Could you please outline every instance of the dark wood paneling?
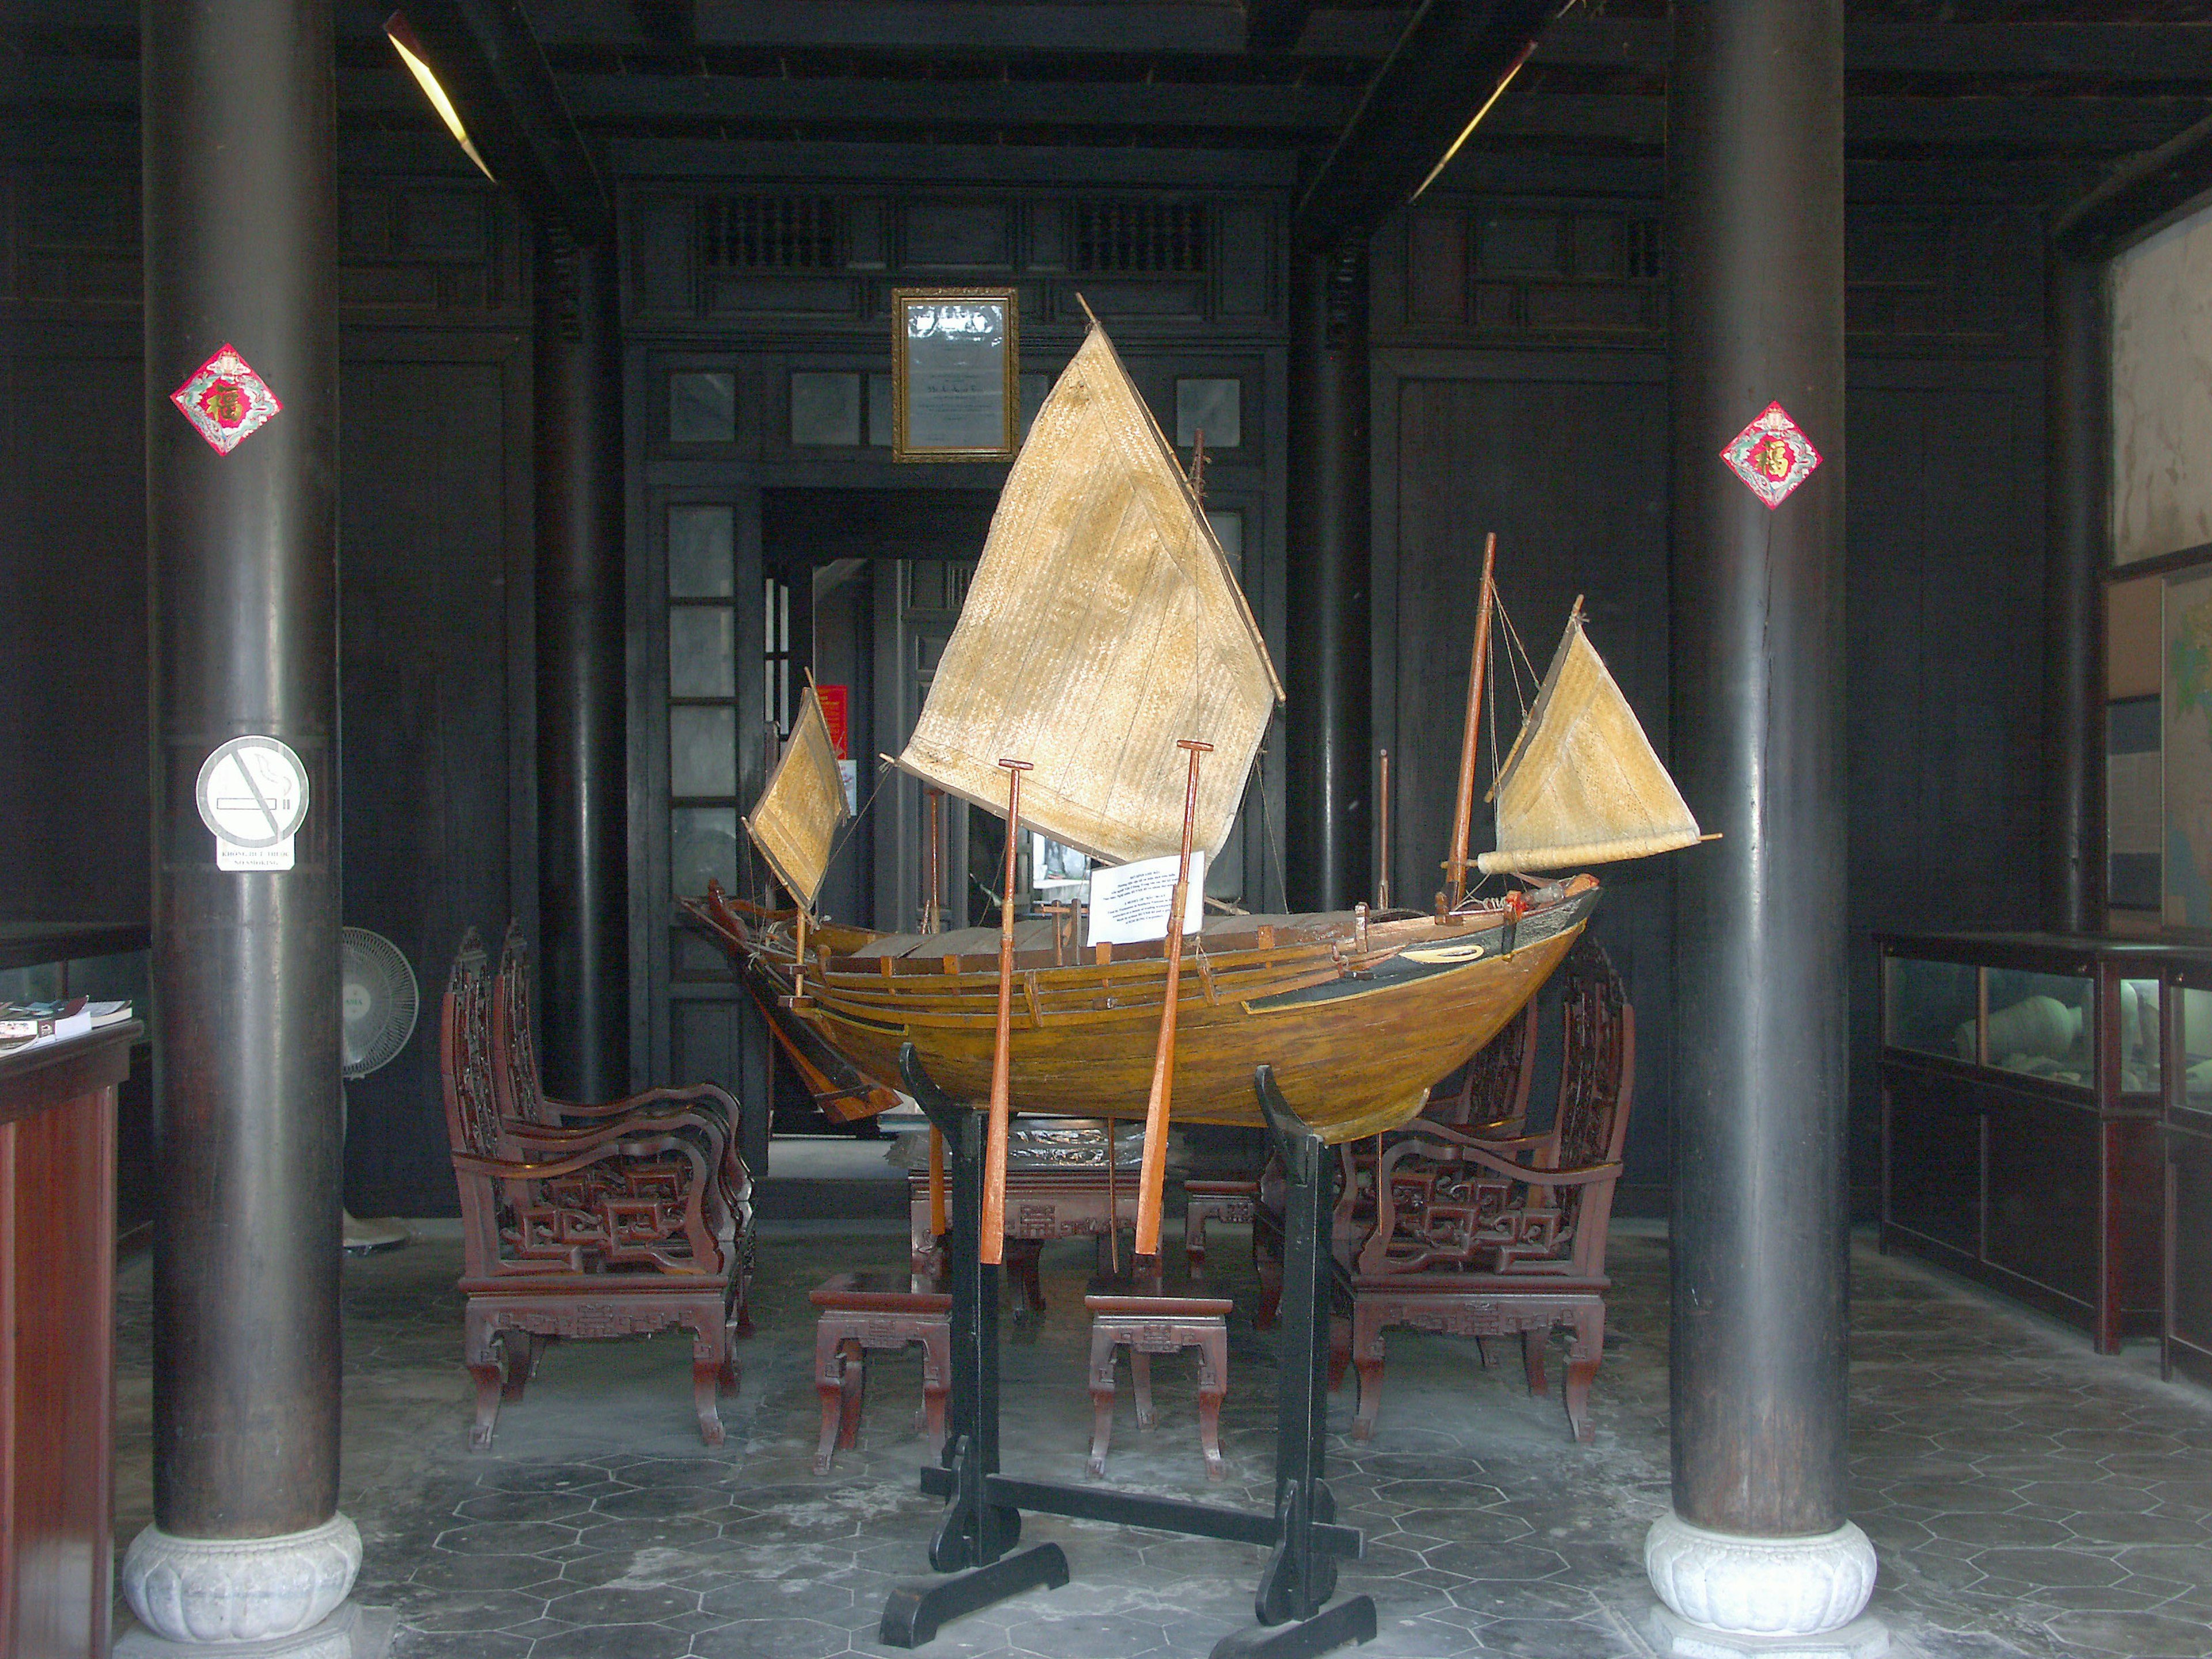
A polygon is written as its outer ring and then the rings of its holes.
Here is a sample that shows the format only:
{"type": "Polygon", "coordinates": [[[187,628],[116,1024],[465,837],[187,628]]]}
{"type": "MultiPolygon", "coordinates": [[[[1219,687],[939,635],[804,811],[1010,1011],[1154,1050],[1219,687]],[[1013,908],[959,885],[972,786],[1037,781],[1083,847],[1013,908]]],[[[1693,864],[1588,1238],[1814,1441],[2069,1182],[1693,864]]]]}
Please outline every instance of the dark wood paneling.
{"type": "Polygon", "coordinates": [[[137,341],[28,328],[10,331],[9,353],[0,359],[9,407],[37,416],[8,422],[0,439],[0,914],[14,918],[141,920],[149,915],[143,392],[137,341]]]}
{"type": "Polygon", "coordinates": [[[2212,1137],[2169,1128],[2165,1135],[2168,1163],[2169,1240],[2166,1260],[2170,1277],[2166,1332],[2166,1363],[2199,1381],[2212,1386],[2212,1137]]]}
{"type": "Polygon", "coordinates": [[[2077,1304],[2085,1317],[2096,1302],[2100,1261],[2099,1122],[2093,1112],[2037,1098],[2003,1097],[1992,1092],[1986,1142],[1987,1218],[1984,1256],[1990,1264],[2044,1286],[2077,1304]]]}
{"type": "Polygon", "coordinates": [[[1854,363],[1848,405],[1851,458],[1847,542],[1849,884],[1853,1183],[1863,1193],[1877,1178],[1878,964],[1870,936],[1875,931],[2025,927],[2036,922],[2041,806],[2041,419],[2038,366],[1854,363]]]}
{"type": "Polygon", "coordinates": [[[1957,1090],[1911,1072],[1900,1072],[1886,1081],[1890,1174],[1887,1220],[1970,1262],[1980,1255],[1981,1139],[1979,1114],[1954,1103],[1957,1090]]]}
{"type": "MultiPolygon", "coordinates": [[[[1377,423],[1377,567],[1376,653],[1377,739],[1392,748],[1393,893],[1399,902],[1425,908],[1440,884],[1454,802],[1484,533],[1498,532],[1499,594],[1534,662],[1522,685],[1531,696],[1577,593],[1584,596],[1590,635],[1663,757],[1668,707],[1664,392],[1649,367],[1618,361],[1580,368],[1553,358],[1493,363],[1488,378],[1446,377],[1447,365],[1389,362],[1375,383],[1388,408],[1377,423]]],[[[1629,1180],[1664,1184],[1673,1033],[1669,873],[1663,860],[1643,860],[1601,871],[1607,889],[1595,930],[1626,981],[1638,1017],[1637,1103],[1628,1152],[1629,1180]]],[[[1522,707],[1501,663],[1496,735],[1510,746],[1522,707]]],[[[1489,811],[1477,803],[1474,848],[1492,845],[1489,811]]],[[[1487,787],[1491,765],[1486,738],[1479,787],[1487,787]]]]}
{"type": "Polygon", "coordinates": [[[435,1054],[435,1001],[462,932],[473,924],[495,940],[511,915],[509,586],[515,564],[503,446],[517,430],[506,368],[498,361],[356,361],[347,363],[342,529],[342,777],[344,819],[344,921],[390,937],[413,964],[424,994],[423,1016],[408,1048],[384,1070],[349,1086],[348,1197],[356,1213],[450,1214],[455,1210],[435,1054]]]}

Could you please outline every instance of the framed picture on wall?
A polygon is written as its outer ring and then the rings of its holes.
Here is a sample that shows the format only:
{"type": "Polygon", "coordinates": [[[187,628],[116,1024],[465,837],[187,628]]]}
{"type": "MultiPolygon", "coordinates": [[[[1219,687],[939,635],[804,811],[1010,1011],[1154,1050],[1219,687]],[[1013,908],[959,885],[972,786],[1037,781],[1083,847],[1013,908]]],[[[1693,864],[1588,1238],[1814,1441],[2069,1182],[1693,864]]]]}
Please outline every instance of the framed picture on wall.
{"type": "Polygon", "coordinates": [[[1017,291],[1012,289],[900,289],[893,292],[893,461],[1011,461],[1019,441],[1019,390],[1017,291]]]}

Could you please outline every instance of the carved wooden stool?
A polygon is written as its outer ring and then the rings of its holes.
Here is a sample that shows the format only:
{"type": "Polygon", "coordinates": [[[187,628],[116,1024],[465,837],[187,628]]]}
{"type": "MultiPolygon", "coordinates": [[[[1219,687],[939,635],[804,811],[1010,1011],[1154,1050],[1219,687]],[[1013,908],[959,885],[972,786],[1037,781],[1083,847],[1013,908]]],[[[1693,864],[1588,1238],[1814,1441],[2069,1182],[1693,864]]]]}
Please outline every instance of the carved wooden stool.
{"type": "Polygon", "coordinates": [[[817,1384],[823,1407],[821,1435],[812,1468],[817,1475],[829,1473],[835,1448],[851,1449],[856,1443],[865,1386],[864,1354],[867,1349],[894,1350],[918,1342],[924,1349],[922,1415],[933,1456],[941,1451],[945,1432],[945,1405],[951,1382],[950,1294],[912,1288],[909,1275],[887,1272],[849,1272],[836,1275],[810,1293],[810,1300],[823,1310],[817,1321],[817,1384]]]}
{"type": "Polygon", "coordinates": [[[1115,1349],[1128,1346],[1139,1430],[1151,1430],[1158,1422],[1150,1389],[1150,1358],[1196,1349],[1201,1443],[1209,1480],[1222,1480],[1227,1474],[1219,1443],[1219,1410],[1225,1394],[1227,1369],[1226,1316],[1233,1304],[1229,1299],[1160,1295],[1110,1281],[1094,1281],[1093,1291],[1084,1298],[1092,1317],[1090,1389],[1094,1405],[1094,1426],[1087,1469],[1094,1476],[1103,1476],[1113,1421],[1115,1349]]]}
{"type": "Polygon", "coordinates": [[[1256,1180],[1220,1181],[1188,1180],[1182,1183],[1186,1201],[1185,1226],[1185,1251],[1188,1277],[1195,1279],[1202,1278],[1206,1251],[1206,1226],[1210,1220],[1249,1224],[1253,1219],[1259,1188],[1256,1180]]]}

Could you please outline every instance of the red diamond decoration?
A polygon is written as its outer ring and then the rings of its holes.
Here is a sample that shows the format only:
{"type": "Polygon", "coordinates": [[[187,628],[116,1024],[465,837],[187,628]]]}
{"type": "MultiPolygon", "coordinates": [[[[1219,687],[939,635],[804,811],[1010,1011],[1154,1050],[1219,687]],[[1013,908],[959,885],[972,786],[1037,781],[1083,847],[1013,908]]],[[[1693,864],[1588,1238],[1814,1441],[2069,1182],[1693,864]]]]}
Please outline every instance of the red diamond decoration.
{"type": "Polygon", "coordinates": [[[225,455],[283,409],[279,399],[230,343],[225,343],[173,393],[171,400],[212,447],[225,455]]]}
{"type": "Polygon", "coordinates": [[[1771,404],[1721,452],[1721,458],[1770,509],[1777,507],[1821,464],[1820,455],[1778,401],[1771,404]]]}

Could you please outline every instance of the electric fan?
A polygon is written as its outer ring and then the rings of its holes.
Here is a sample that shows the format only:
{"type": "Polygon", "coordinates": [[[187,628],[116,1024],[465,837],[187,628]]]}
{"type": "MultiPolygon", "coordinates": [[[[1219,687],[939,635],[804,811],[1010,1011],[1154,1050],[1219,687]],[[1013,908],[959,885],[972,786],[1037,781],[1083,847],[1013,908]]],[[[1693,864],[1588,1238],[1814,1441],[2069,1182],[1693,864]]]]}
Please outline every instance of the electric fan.
{"type": "MultiPolygon", "coordinates": [[[[408,1043],[416,1023],[420,998],[416,980],[403,953],[390,940],[369,930],[348,927],[342,931],[341,1069],[342,1085],[372,1074],[397,1057],[408,1043]]],[[[364,1254],[404,1244],[411,1237],[405,1226],[394,1219],[362,1220],[343,1212],[344,1247],[349,1253],[364,1254]]]]}

